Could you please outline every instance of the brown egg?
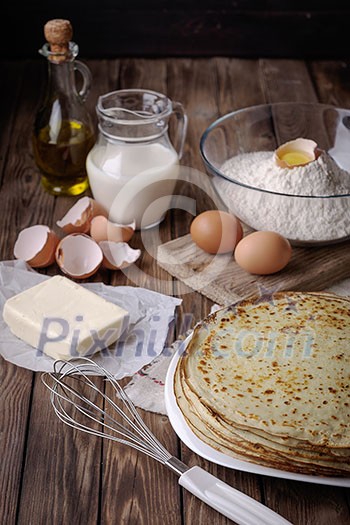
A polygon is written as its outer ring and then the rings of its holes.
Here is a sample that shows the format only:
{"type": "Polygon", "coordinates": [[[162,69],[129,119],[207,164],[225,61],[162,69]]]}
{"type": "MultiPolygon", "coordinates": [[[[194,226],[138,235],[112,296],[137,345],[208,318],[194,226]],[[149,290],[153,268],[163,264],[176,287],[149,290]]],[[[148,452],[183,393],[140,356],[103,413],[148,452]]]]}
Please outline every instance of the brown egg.
{"type": "Polygon", "coordinates": [[[207,210],[194,218],[191,224],[190,233],[193,241],[202,249],[207,252],[212,254],[233,252],[237,243],[240,241],[243,235],[242,227],[238,219],[233,214],[218,210],[207,210]]]}
{"type": "Polygon", "coordinates": [[[109,221],[106,217],[102,215],[98,215],[91,220],[90,234],[93,239],[97,242],[105,241],[120,242],[128,242],[131,238],[134,233],[135,229],[135,222],[128,225],[122,225],[109,221]]]}
{"type": "Polygon", "coordinates": [[[248,272],[253,274],[264,275],[272,274],[281,270],[288,264],[292,254],[292,249],[288,240],[278,233],[270,231],[256,231],[243,238],[237,245],[234,254],[235,259],[238,265],[248,272]]]}
{"type": "Polygon", "coordinates": [[[89,233],[92,219],[98,215],[102,215],[106,217],[107,213],[99,203],[90,197],[85,196],[79,199],[68,211],[61,220],[57,221],[56,223],[66,234],[77,233],[89,233]]]}
{"type": "Polygon", "coordinates": [[[26,261],[32,268],[43,268],[52,264],[55,260],[55,250],[59,240],[57,236],[48,226],[39,224],[23,229],[18,236],[14,246],[14,255],[16,259],[20,259],[26,261]]]}
{"type": "Polygon", "coordinates": [[[79,234],[75,233],[65,236],[59,243],[56,249],[56,261],[62,272],[75,279],[85,279],[96,273],[102,263],[103,257],[102,251],[98,244],[89,236],[85,234],[79,234]]]}

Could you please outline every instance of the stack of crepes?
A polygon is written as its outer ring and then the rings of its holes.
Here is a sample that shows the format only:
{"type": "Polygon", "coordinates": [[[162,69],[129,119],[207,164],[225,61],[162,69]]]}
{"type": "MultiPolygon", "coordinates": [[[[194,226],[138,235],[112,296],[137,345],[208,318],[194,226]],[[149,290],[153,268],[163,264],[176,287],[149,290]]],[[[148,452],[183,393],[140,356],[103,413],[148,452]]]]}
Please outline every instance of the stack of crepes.
{"type": "Polygon", "coordinates": [[[178,405],[190,428],[201,440],[215,449],[235,458],[282,470],[320,476],[350,476],[350,300],[336,295],[324,293],[278,292],[269,296],[253,298],[220,310],[209,316],[195,327],[192,338],[177,365],[174,380],[174,391],[178,405]]]}

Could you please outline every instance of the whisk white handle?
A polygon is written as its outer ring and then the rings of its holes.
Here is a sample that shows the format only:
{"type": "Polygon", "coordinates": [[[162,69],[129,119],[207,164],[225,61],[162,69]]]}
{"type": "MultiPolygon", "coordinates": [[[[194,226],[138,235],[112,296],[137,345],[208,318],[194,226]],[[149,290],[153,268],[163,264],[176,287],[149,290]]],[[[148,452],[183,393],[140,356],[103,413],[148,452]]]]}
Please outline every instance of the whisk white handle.
{"type": "Polygon", "coordinates": [[[194,466],[181,475],[179,479],[179,484],[197,497],[222,514],[234,521],[239,525],[292,525],[291,523],[273,511],[254,499],[228,485],[206,471],[199,467],[194,466]]]}

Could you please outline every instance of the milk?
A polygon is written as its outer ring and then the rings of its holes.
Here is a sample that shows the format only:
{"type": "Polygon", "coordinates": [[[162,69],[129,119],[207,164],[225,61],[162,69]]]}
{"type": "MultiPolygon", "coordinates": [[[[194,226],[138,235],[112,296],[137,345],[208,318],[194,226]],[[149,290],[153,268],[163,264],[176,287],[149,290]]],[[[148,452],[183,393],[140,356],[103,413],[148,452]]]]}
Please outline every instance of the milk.
{"type": "Polygon", "coordinates": [[[116,223],[127,224],[136,221],[136,229],[148,228],[159,223],[171,205],[172,196],[178,175],[178,157],[174,149],[158,142],[145,144],[129,143],[109,143],[103,146],[95,145],[87,156],[86,167],[93,198],[109,211],[109,219],[116,223]]]}

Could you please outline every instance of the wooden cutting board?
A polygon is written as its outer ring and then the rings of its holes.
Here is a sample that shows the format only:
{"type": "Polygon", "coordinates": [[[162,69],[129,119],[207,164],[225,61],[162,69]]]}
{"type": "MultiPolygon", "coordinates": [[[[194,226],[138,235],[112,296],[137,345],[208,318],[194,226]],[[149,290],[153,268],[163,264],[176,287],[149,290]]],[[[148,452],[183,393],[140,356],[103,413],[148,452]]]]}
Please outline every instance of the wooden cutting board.
{"type": "Polygon", "coordinates": [[[280,290],[320,291],[343,279],[350,277],[350,242],[346,242],[322,247],[293,247],[292,258],[286,267],[281,271],[269,276],[261,276],[251,275],[238,266],[231,255],[219,255],[215,256],[205,253],[193,243],[190,233],[159,246],[157,256],[158,264],[178,280],[177,293],[182,294],[191,289],[201,293],[216,303],[225,306],[243,298],[258,294],[262,294],[280,290]]]}

